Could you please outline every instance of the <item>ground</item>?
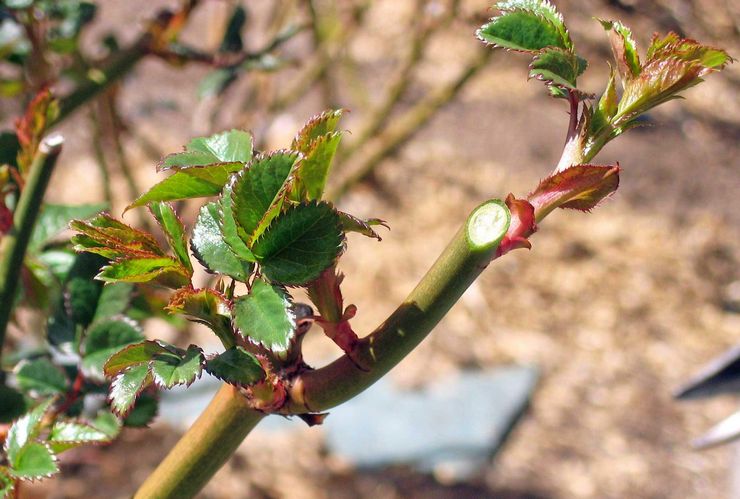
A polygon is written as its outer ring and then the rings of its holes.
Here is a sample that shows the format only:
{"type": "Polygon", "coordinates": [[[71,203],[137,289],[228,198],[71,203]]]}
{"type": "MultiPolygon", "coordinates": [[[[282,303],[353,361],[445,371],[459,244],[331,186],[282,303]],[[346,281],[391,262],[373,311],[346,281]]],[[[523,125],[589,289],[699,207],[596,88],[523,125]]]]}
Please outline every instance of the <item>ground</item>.
{"type": "MultiPolygon", "coordinates": [[[[360,473],[324,452],[320,428],[302,430],[274,439],[256,431],[203,493],[204,498],[240,497],[339,498],[349,497],[656,498],[732,497],[733,447],[697,452],[689,442],[737,408],[733,398],[687,403],[673,401],[672,391],[704,363],[738,341],[740,319],[729,292],[738,287],[740,252],[740,176],[738,172],[740,101],[736,98],[740,77],[737,66],[686,93],[687,101],[674,102],[650,115],[652,127],[633,131],[608,147],[598,159],[603,165],[618,160],[623,169],[619,192],[591,214],[562,211],[548,218],[534,237],[532,251],[517,251],[494,263],[425,342],[391,374],[396,382],[414,386],[466,367],[487,367],[511,363],[537,365],[543,374],[529,411],[498,458],[473,483],[455,484],[400,468],[360,473]]],[[[392,228],[381,243],[353,236],[341,267],[347,276],[345,296],[359,307],[355,329],[367,333],[398,304],[432,262],[469,211],[486,198],[528,193],[557,161],[568,121],[564,104],[548,98],[540,82],[526,81],[526,57],[502,52],[406,146],[379,167],[374,185],[360,185],[341,201],[340,207],[358,215],[384,218],[392,228]]],[[[559,1],[575,40],[593,63],[586,87],[599,94],[606,72],[607,39],[593,17],[620,18],[633,27],[642,48],[653,31],[680,27],[689,35],[727,48],[738,57],[738,12],[731,2],[587,2],[559,1]]],[[[62,476],[27,489],[28,497],[128,497],[177,439],[174,430],[157,424],[149,431],[129,431],[112,447],[82,450],[63,462],[62,476]]],[[[195,90],[202,68],[174,69],[148,60],[123,87],[124,115],[165,152],[173,151],[204,127],[192,115],[195,90]]],[[[381,86],[390,69],[388,59],[405,35],[389,18],[405,19],[408,8],[400,2],[375,2],[369,16],[371,29],[353,45],[361,73],[371,88],[381,86]]],[[[410,99],[454,73],[464,55],[478,48],[471,21],[458,21],[434,40],[409,94],[410,99]]],[[[93,161],[84,145],[84,117],[79,116],[63,128],[71,137],[50,197],[58,201],[97,199],[93,161]]],[[[316,95],[285,111],[271,128],[262,122],[242,123],[274,146],[283,146],[301,121],[320,110],[316,95]]],[[[119,25],[122,19],[139,20],[162,2],[119,2],[102,7],[108,23],[119,25]]],[[[157,178],[151,161],[132,144],[130,153],[141,185],[149,185],[157,178]]],[[[485,2],[464,3],[465,12],[487,17],[485,2]]],[[[350,130],[364,119],[354,111],[345,124],[350,130]]],[[[316,332],[313,342],[318,353],[328,349],[316,332]]],[[[343,96],[345,107],[353,108],[350,96],[343,96]]],[[[155,323],[146,332],[156,337],[155,323]]]]}

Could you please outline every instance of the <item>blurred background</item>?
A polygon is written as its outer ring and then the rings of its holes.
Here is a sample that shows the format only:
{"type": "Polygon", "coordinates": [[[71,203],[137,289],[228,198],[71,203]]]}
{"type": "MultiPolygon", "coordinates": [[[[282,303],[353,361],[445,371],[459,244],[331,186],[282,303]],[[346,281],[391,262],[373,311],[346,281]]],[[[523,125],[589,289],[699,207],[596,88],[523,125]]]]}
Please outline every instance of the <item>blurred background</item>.
{"type": "MultiPolygon", "coordinates": [[[[600,165],[618,161],[623,168],[619,192],[592,214],[561,211],[542,224],[530,251],[517,251],[492,264],[430,337],[389,376],[394,386],[416,389],[466,370],[511,365],[535,366],[540,376],[527,411],[496,456],[463,481],[440,470],[421,472],[398,463],[362,470],[327,448],[325,427],[308,428],[299,422],[280,429],[257,430],[203,492],[203,498],[415,498],[501,497],[506,498],[669,498],[740,497],[740,450],[731,445],[698,452],[689,443],[738,408],[733,396],[698,402],[675,402],[671,393],[706,362],[740,339],[740,144],[740,66],[736,64],[649,115],[649,127],[633,130],[609,145],[597,160],[600,165]]],[[[566,103],[549,98],[542,83],[526,80],[528,57],[484,48],[473,33],[492,14],[489,2],[474,0],[330,0],[269,2],[201,1],[190,14],[179,41],[200,53],[222,53],[222,60],[190,63],[171,55],[144,58],[126,78],[58,126],[67,141],[48,194],[51,202],[111,201],[117,217],[134,196],[164,177],[154,171],[159,157],[178,150],[192,137],[231,128],[250,129],[262,151],[286,146],[307,118],[328,108],[349,109],[340,126],[346,130],[331,186],[339,207],[360,217],[379,217],[391,226],[381,242],[354,236],[340,268],[346,275],[344,298],[359,307],[354,329],[364,335],[395,308],[438,255],[469,211],[486,198],[527,194],[558,163],[568,122],[566,103]],[[224,47],[224,31],[229,24],[242,34],[243,47],[224,47]],[[238,64],[225,64],[231,52],[252,54],[238,64]],[[233,17],[237,5],[243,7],[243,23],[233,17]]],[[[604,31],[592,17],[620,19],[631,28],[643,52],[653,32],[674,31],[740,55],[740,4],[731,0],[557,0],[579,52],[592,63],[581,85],[599,95],[608,75],[609,46],[604,31]]],[[[181,423],[169,416],[149,430],[129,430],[111,447],[82,449],[64,456],[61,476],[23,490],[28,497],[128,497],[172,446],[184,424],[198,414],[184,414],[181,423]]],[[[145,23],[166,8],[179,9],[176,0],[99,1],[96,19],[82,33],[80,49],[91,57],[104,57],[112,34],[120,48],[133,44],[145,23]]],[[[159,318],[145,325],[147,335],[185,344],[199,329],[181,330],[159,318]]],[[[316,365],[336,354],[329,342],[314,332],[309,347],[316,365]]],[[[0,119],[7,125],[22,109],[13,99],[0,99],[0,119]]],[[[182,205],[184,221],[192,223],[197,205],[182,205]]],[[[389,407],[374,423],[380,427],[393,418],[394,407],[389,407]]],[[[135,224],[142,210],[129,212],[123,220],[135,224]]],[[[467,405],[460,404],[461,426],[467,405]]]]}

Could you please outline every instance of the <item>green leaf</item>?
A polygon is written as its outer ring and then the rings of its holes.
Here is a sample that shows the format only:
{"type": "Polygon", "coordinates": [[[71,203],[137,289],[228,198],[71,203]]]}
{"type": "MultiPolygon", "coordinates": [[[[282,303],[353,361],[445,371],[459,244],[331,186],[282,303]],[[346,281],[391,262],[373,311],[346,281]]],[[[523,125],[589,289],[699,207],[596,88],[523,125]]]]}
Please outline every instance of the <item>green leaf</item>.
{"type": "Polygon", "coordinates": [[[246,244],[250,246],[255,239],[259,237],[271,221],[280,211],[289,184],[289,180],[298,156],[296,152],[279,151],[269,155],[256,157],[246,169],[236,175],[231,185],[234,217],[240,229],[239,233],[246,244]]]}
{"type": "Polygon", "coordinates": [[[101,381],[105,379],[104,366],[111,356],[126,346],[134,344],[143,340],[144,336],[136,323],[126,318],[121,318],[117,320],[109,320],[95,324],[87,331],[82,344],[83,353],[82,366],[86,376],[101,381]]]}
{"type": "Polygon", "coordinates": [[[126,208],[127,210],[154,202],[161,201],[170,201],[219,195],[231,174],[243,168],[242,163],[227,163],[204,166],[194,166],[180,170],[164,180],[155,185],[126,208]]]}
{"type": "Polygon", "coordinates": [[[231,325],[231,310],[226,298],[214,290],[208,288],[197,290],[190,288],[183,288],[172,296],[166,310],[170,313],[179,313],[185,315],[189,320],[203,324],[212,329],[227,348],[234,345],[234,340],[231,325]]]}
{"type": "Polygon", "coordinates": [[[236,346],[231,348],[220,354],[207,360],[205,370],[212,375],[228,383],[236,385],[248,385],[264,378],[264,372],[258,360],[250,353],[241,347],[236,346]]]}
{"type": "Polygon", "coordinates": [[[22,394],[13,388],[4,385],[0,385],[0,423],[9,423],[20,416],[25,412],[26,408],[25,400],[22,394]]]}
{"type": "Polygon", "coordinates": [[[314,140],[309,147],[309,152],[305,153],[304,158],[300,160],[296,173],[295,189],[299,194],[301,200],[318,200],[322,197],[334,156],[341,140],[341,133],[337,132],[333,132],[322,136],[314,140]]]}
{"type": "Polygon", "coordinates": [[[104,286],[99,297],[93,320],[93,322],[98,322],[115,316],[123,313],[129,306],[134,287],[133,284],[122,282],[111,283],[104,286]]]}
{"type": "Polygon", "coordinates": [[[143,393],[138,398],[135,405],[126,417],[123,424],[127,427],[140,428],[147,427],[157,415],[159,406],[159,402],[156,397],[147,393],[143,393]]]}
{"type": "Polygon", "coordinates": [[[311,145],[315,140],[319,138],[335,132],[339,121],[344,111],[341,109],[325,111],[309,119],[302,129],[298,133],[292,142],[291,149],[305,154],[311,151],[311,145]]]}
{"type": "Polygon", "coordinates": [[[622,79],[623,83],[638,76],[641,71],[641,66],[635,42],[632,36],[631,30],[618,21],[614,21],[598,19],[604,29],[609,31],[609,38],[617,68],[622,79]]]}
{"type": "Polygon", "coordinates": [[[221,229],[221,215],[219,203],[211,202],[202,207],[193,230],[191,241],[191,246],[193,253],[200,263],[211,273],[218,273],[227,275],[239,281],[245,282],[252,271],[252,266],[250,262],[241,260],[237,257],[226,242],[221,229]]]}
{"type": "Polygon", "coordinates": [[[94,215],[105,209],[107,205],[103,204],[64,205],[53,204],[44,204],[34,229],[31,240],[28,247],[29,252],[37,252],[54,237],[67,228],[70,221],[74,219],[85,219],[94,215]]]}
{"type": "Polygon", "coordinates": [[[160,358],[156,358],[151,365],[151,371],[155,384],[162,388],[171,388],[176,385],[184,385],[189,386],[200,376],[205,359],[201,348],[191,344],[181,357],[177,358],[173,356],[164,356],[160,358]]]}
{"type": "Polygon", "coordinates": [[[616,90],[616,77],[614,69],[611,67],[610,76],[605,90],[600,98],[597,106],[594,110],[590,125],[590,134],[594,135],[607,126],[616,113],[618,104],[618,98],[616,90]]]}
{"type": "Polygon", "coordinates": [[[234,303],[234,324],[243,336],[275,353],[286,352],[295,333],[296,323],[288,293],[281,287],[269,284],[261,280],[256,280],[253,285],[248,295],[237,298],[234,303]]]}
{"type": "Polygon", "coordinates": [[[549,85],[554,85],[566,89],[576,90],[576,78],[581,74],[581,67],[578,56],[572,52],[557,48],[552,47],[541,50],[535,57],[530,65],[530,71],[529,76],[545,82],[549,85]]]}
{"type": "Polygon", "coordinates": [[[110,387],[109,398],[113,412],[121,417],[125,417],[134,405],[138,396],[153,380],[148,363],[142,363],[128,368],[118,373],[111,383],[110,387]]]}
{"type": "Polygon", "coordinates": [[[227,168],[238,170],[246,163],[250,161],[252,156],[252,136],[247,132],[236,129],[215,134],[209,137],[201,137],[193,139],[187,144],[184,152],[172,154],[165,157],[159,165],[159,171],[174,168],[182,169],[197,166],[214,165],[218,163],[240,163],[240,165],[231,165],[227,168]]]}
{"type": "Polygon", "coordinates": [[[129,346],[122,349],[110,357],[104,366],[104,372],[106,376],[111,377],[115,376],[127,368],[149,362],[157,356],[173,355],[163,342],[149,340],[129,346]]]}
{"type": "Polygon", "coordinates": [[[185,269],[192,275],[192,265],[189,257],[184,226],[171,204],[164,202],[159,202],[148,205],[150,210],[162,229],[169,244],[177,258],[185,269]]]}
{"type": "Polygon", "coordinates": [[[21,417],[20,419],[16,420],[9,430],[4,446],[7,457],[12,466],[15,467],[20,451],[36,437],[40,431],[44,416],[55,399],[50,398],[42,402],[21,417]]]}
{"type": "Polygon", "coordinates": [[[273,281],[287,285],[299,285],[304,284],[318,277],[321,272],[332,264],[341,252],[344,239],[339,216],[330,204],[313,202],[292,207],[280,216],[276,218],[260,239],[255,242],[252,249],[261,264],[264,275],[273,281]]]}
{"type": "Polygon", "coordinates": [[[239,235],[239,230],[234,215],[232,186],[236,178],[234,177],[224,188],[220,200],[220,206],[219,221],[223,239],[236,256],[251,263],[257,261],[251,251],[239,235]]]}
{"type": "Polygon", "coordinates": [[[113,440],[107,433],[85,422],[69,420],[58,420],[54,424],[49,435],[48,443],[52,451],[57,454],[69,449],[85,444],[107,443],[113,440]]]}
{"type": "Polygon", "coordinates": [[[47,445],[39,442],[32,442],[25,445],[10,462],[13,475],[24,480],[34,480],[49,477],[59,471],[55,455],[47,445]]]}
{"type": "Polygon", "coordinates": [[[68,380],[64,372],[52,364],[50,360],[46,358],[40,358],[32,361],[22,362],[18,367],[16,373],[16,379],[20,388],[25,392],[40,396],[44,396],[60,394],[66,392],[68,385],[68,380]]]}
{"type": "Polygon", "coordinates": [[[561,17],[550,3],[544,0],[505,1],[496,5],[501,11],[501,15],[493,18],[476,32],[477,37],[485,43],[508,49],[533,53],[547,47],[557,47],[568,50],[572,50],[572,45],[566,29],[561,17]]]}
{"type": "Polygon", "coordinates": [[[135,258],[118,260],[104,267],[96,277],[98,279],[107,282],[123,282],[136,283],[147,282],[161,276],[166,273],[171,273],[180,274],[186,281],[188,277],[188,272],[180,263],[170,257],[162,257],[160,258],[135,258]]]}

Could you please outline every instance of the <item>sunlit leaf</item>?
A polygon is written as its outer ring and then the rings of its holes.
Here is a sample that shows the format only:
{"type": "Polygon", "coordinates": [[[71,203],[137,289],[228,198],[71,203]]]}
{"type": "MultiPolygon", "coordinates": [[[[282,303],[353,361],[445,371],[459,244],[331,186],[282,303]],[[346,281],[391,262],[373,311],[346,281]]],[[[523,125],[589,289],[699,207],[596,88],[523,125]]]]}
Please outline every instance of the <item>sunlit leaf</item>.
{"type": "Polygon", "coordinates": [[[638,76],[641,71],[641,64],[637,53],[636,44],[632,37],[631,30],[618,21],[603,20],[599,20],[605,30],[609,31],[609,38],[617,68],[624,84],[629,80],[638,76]]]}
{"type": "Polygon", "coordinates": [[[50,447],[54,453],[59,453],[72,448],[85,444],[94,444],[107,443],[111,441],[111,437],[105,432],[83,421],[65,420],[58,420],[53,425],[48,438],[50,447]]]}
{"type": "Polygon", "coordinates": [[[34,252],[39,251],[42,247],[45,244],[68,227],[69,222],[74,219],[85,219],[94,215],[105,209],[107,205],[103,204],[64,205],[55,204],[44,204],[34,229],[31,240],[28,247],[29,251],[34,252]]]}
{"type": "Polygon", "coordinates": [[[31,442],[38,435],[42,425],[44,416],[52,404],[54,400],[50,398],[42,402],[21,417],[13,423],[9,430],[6,438],[4,447],[8,459],[13,467],[18,458],[21,449],[31,442]]]}
{"type": "Polygon", "coordinates": [[[180,281],[187,282],[188,276],[187,270],[178,262],[170,257],[165,257],[161,258],[135,258],[119,260],[112,263],[103,268],[96,278],[106,282],[126,282],[135,283],[147,282],[157,278],[167,273],[179,274],[182,278],[180,281]]]}
{"type": "Polygon", "coordinates": [[[109,398],[113,412],[120,416],[126,416],[134,405],[138,396],[153,380],[148,362],[129,367],[116,375],[110,386],[109,398]]]}
{"type": "Polygon", "coordinates": [[[197,166],[215,165],[219,163],[239,163],[235,165],[221,165],[232,171],[238,171],[243,165],[251,160],[252,154],[252,137],[248,132],[237,130],[230,130],[207,137],[201,137],[193,139],[185,146],[185,152],[171,154],[165,157],[157,167],[161,170],[166,170],[172,168],[184,169],[197,166]]]}
{"type": "Polygon", "coordinates": [[[300,161],[296,173],[295,189],[301,200],[318,200],[322,197],[334,156],[341,140],[341,133],[335,132],[318,137],[308,146],[308,150],[300,161]]]}
{"type": "Polygon", "coordinates": [[[552,47],[541,50],[535,57],[530,65],[530,77],[534,77],[551,85],[555,85],[567,89],[576,89],[576,81],[578,76],[582,73],[585,68],[581,59],[575,53],[559,48],[552,47]]]}
{"type": "Polygon", "coordinates": [[[193,253],[198,260],[209,272],[227,275],[239,281],[245,282],[252,271],[252,266],[250,262],[239,259],[226,242],[221,227],[221,217],[220,204],[216,202],[210,202],[202,207],[193,230],[191,241],[191,246],[193,253]]]}
{"type": "Polygon", "coordinates": [[[200,376],[205,359],[202,350],[198,347],[194,345],[190,345],[186,351],[178,358],[171,356],[164,356],[160,358],[156,358],[151,364],[151,371],[155,384],[164,388],[171,388],[176,385],[184,385],[188,386],[200,376]]]}
{"type": "Polygon", "coordinates": [[[171,204],[163,202],[149,204],[150,210],[162,229],[171,248],[182,265],[192,274],[192,265],[190,261],[186,239],[185,230],[182,221],[180,220],[171,204]]]}
{"type": "Polygon", "coordinates": [[[549,1],[543,0],[514,0],[506,2],[501,2],[495,5],[502,13],[498,16],[493,18],[475,33],[485,43],[508,49],[529,52],[536,52],[547,47],[557,47],[568,50],[572,50],[572,44],[562,18],[549,1]]]}
{"type": "Polygon", "coordinates": [[[344,212],[339,211],[338,213],[342,229],[345,233],[350,232],[354,232],[376,239],[379,241],[383,240],[372,227],[375,226],[382,226],[389,229],[389,227],[386,222],[380,219],[374,218],[363,220],[344,212]]]}
{"type": "Polygon", "coordinates": [[[234,216],[232,184],[237,180],[235,176],[224,188],[219,203],[220,206],[218,220],[223,235],[223,239],[235,255],[241,259],[250,262],[256,261],[254,256],[246,244],[239,235],[239,229],[234,216]]]}
{"type": "Polygon", "coordinates": [[[559,172],[543,180],[528,199],[538,212],[548,212],[557,207],[589,211],[617,189],[619,184],[619,166],[576,165],[559,172]]]}
{"type": "Polygon", "coordinates": [[[234,324],[242,335],[254,343],[259,344],[271,351],[277,353],[286,352],[295,333],[296,322],[292,311],[290,297],[284,289],[278,286],[272,285],[261,280],[256,280],[253,285],[248,295],[237,298],[234,303],[234,324]]]}
{"type": "Polygon", "coordinates": [[[286,151],[279,151],[269,155],[256,157],[246,169],[239,173],[231,185],[234,217],[241,230],[240,234],[249,247],[253,240],[259,237],[271,221],[279,212],[283,202],[290,177],[298,157],[297,153],[286,151]]]}
{"type": "Polygon", "coordinates": [[[329,203],[313,203],[298,205],[290,208],[275,220],[259,240],[253,245],[252,250],[260,262],[264,275],[275,282],[288,285],[301,285],[318,277],[321,272],[332,264],[342,250],[344,239],[339,216],[329,203]]]}
{"type": "Polygon", "coordinates": [[[339,121],[344,111],[344,109],[325,111],[309,119],[302,129],[298,133],[292,142],[291,149],[306,154],[311,150],[311,144],[318,138],[335,132],[339,121]]]}
{"type": "Polygon", "coordinates": [[[250,353],[241,347],[236,346],[229,349],[222,353],[211,358],[206,361],[205,370],[212,375],[228,383],[239,385],[246,385],[258,381],[264,377],[264,372],[258,360],[250,353]]]}

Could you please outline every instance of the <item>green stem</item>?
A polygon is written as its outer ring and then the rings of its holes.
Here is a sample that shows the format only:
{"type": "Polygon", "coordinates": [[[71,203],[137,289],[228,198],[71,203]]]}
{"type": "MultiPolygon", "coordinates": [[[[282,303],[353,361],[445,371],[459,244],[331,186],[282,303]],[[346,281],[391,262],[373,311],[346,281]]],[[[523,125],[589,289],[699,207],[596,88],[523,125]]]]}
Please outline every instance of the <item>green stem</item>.
{"type": "MultiPolygon", "coordinates": [[[[504,203],[491,199],[474,210],[435,263],[399,308],[369,336],[363,339],[360,347],[352,357],[362,362],[362,370],[347,354],[326,367],[299,375],[290,386],[289,400],[280,412],[284,414],[304,414],[328,409],[348,400],[367,388],[396,365],[424,339],[495,256],[496,250],[510,223],[510,214],[504,203]]],[[[137,492],[135,498],[185,498],[194,496],[217,471],[264,415],[249,408],[245,398],[233,387],[224,385],[209,406],[137,492]]]]}
{"type": "Polygon", "coordinates": [[[2,348],[15,299],[27,246],[30,240],[46,189],[61,149],[63,140],[60,135],[54,135],[42,141],[34,158],[24,187],[14,212],[13,226],[10,232],[3,237],[0,261],[0,360],[2,356],[2,348]]]}
{"type": "Polygon", "coordinates": [[[248,407],[246,400],[233,386],[225,384],[218,392],[207,408],[179,441],[168,455],[142,485],[134,496],[136,499],[187,498],[195,496],[236,450],[243,440],[265,415],[248,407]]]}

